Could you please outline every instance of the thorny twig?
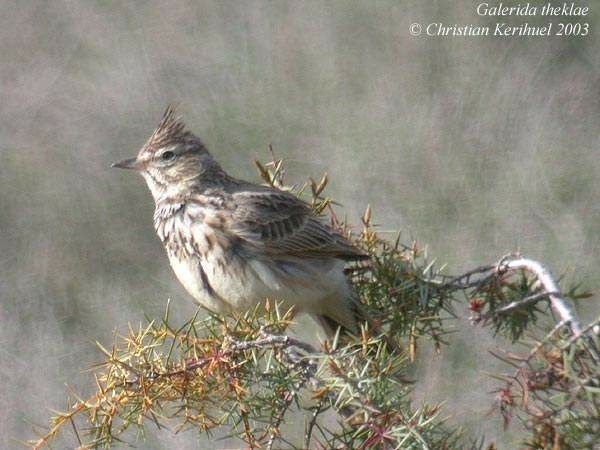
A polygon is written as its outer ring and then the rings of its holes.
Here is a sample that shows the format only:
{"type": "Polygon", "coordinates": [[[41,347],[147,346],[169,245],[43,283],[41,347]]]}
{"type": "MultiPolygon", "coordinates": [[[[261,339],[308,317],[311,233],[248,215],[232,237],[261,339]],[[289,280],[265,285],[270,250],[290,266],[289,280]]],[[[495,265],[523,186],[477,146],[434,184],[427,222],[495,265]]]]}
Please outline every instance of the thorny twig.
{"type": "Polygon", "coordinates": [[[581,334],[581,325],[573,310],[562,296],[556,282],[548,270],[540,262],[525,258],[518,258],[499,263],[497,270],[498,273],[503,273],[510,270],[525,270],[535,275],[538,281],[548,296],[552,307],[561,321],[568,323],[573,335],[577,336],[581,334]]]}
{"type": "Polygon", "coordinates": [[[446,276],[442,277],[441,287],[465,289],[482,286],[492,278],[504,275],[509,272],[524,270],[534,275],[544,291],[511,303],[493,312],[496,313],[503,313],[518,307],[541,300],[547,297],[559,320],[568,323],[573,335],[578,337],[582,331],[580,322],[572,308],[562,296],[556,282],[548,270],[542,264],[535,260],[508,255],[504,257],[495,265],[482,266],[451,278],[448,281],[446,276]]]}
{"type": "Polygon", "coordinates": [[[317,422],[318,417],[323,410],[323,398],[319,398],[317,405],[315,406],[309,422],[306,427],[305,437],[304,438],[305,446],[307,449],[311,447],[310,446],[312,439],[312,434],[317,422]]]}
{"type": "Polygon", "coordinates": [[[288,409],[292,402],[294,398],[294,392],[286,392],[284,396],[283,403],[276,416],[269,436],[269,439],[266,446],[267,450],[272,450],[276,439],[279,434],[279,428],[288,409]]]}
{"type": "Polygon", "coordinates": [[[490,310],[488,313],[479,315],[473,319],[475,323],[483,322],[484,323],[494,316],[501,314],[505,314],[510,312],[516,309],[548,298],[552,293],[546,292],[541,292],[524,298],[520,300],[514,301],[500,308],[494,310],[490,310]]]}

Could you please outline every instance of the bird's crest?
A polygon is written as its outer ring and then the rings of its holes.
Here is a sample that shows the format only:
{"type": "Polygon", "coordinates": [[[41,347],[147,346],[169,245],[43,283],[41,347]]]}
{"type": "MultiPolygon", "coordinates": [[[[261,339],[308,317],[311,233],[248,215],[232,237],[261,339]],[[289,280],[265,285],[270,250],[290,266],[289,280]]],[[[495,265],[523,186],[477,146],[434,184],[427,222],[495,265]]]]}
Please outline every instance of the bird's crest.
{"type": "Polygon", "coordinates": [[[146,148],[157,149],[185,141],[186,137],[189,137],[190,133],[185,130],[185,125],[181,118],[176,115],[175,107],[172,105],[168,105],[159,124],[146,144],[146,148]]]}

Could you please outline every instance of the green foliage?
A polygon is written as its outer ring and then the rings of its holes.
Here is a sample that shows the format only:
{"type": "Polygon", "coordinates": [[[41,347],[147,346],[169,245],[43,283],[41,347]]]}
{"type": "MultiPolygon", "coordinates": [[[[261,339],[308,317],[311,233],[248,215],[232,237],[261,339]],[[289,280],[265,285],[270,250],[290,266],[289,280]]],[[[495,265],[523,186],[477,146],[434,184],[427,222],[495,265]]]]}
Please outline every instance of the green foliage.
{"type": "Polygon", "coordinates": [[[319,352],[308,345],[281,334],[289,323],[289,317],[267,303],[264,314],[258,309],[237,318],[210,317],[201,321],[194,318],[176,329],[168,321],[168,309],[164,319],[117,337],[110,350],[98,345],[106,359],[94,368],[97,392],[88,399],[74,398],[70,410],[52,418],[53,427],[44,437],[32,443],[34,448],[41,448],[69,421],[75,426],[80,415],[89,426],[87,435],[75,432],[81,448],[110,447],[121,440],[124,433],[131,427],[141,430],[147,421],[159,427],[165,422],[175,422],[176,431],[190,428],[207,432],[223,427],[251,448],[337,448],[342,444],[348,448],[367,448],[378,443],[396,445],[401,442],[407,448],[420,448],[427,442],[434,444],[434,448],[444,448],[456,439],[455,433],[445,428],[439,416],[439,408],[427,406],[411,411],[408,384],[401,382],[407,361],[403,356],[388,352],[383,342],[364,333],[362,338],[339,347],[325,347],[319,352]],[[279,431],[287,416],[300,410],[306,416],[306,432],[298,442],[293,442],[279,431]],[[335,428],[324,428],[321,422],[330,409],[348,419],[335,428]]]}
{"type": "MultiPolygon", "coordinates": [[[[445,275],[414,242],[409,245],[383,240],[372,225],[370,207],[365,212],[360,233],[351,233],[351,228],[336,216],[331,199],[323,195],[328,180],[325,174],[318,183],[312,180],[294,190],[301,195],[309,191],[308,201],[317,213],[329,213],[332,225],[371,255],[370,261],[350,267],[348,271],[368,319],[359,336],[341,336],[318,349],[285,334],[291,315],[282,311],[271,301],[241,316],[224,317],[212,314],[202,321],[195,317],[176,327],[169,318],[169,308],[163,318],[116,337],[109,350],[98,344],[105,358],[93,368],[95,392],[85,400],[73,394],[68,410],[53,416],[50,429],[29,444],[36,449],[47,446],[70,423],[80,448],[108,448],[131,436],[132,428],[141,434],[149,422],[160,428],[169,423],[176,431],[190,429],[240,439],[240,444],[252,448],[464,449],[482,447],[468,442],[458,430],[446,425],[440,405],[411,405],[412,383],[405,378],[412,361],[418,358],[417,340],[428,337],[441,352],[455,303],[466,298],[474,325],[489,326],[499,336],[528,346],[526,354],[520,355],[505,351],[496,354],[514,373],[495,375],[501,382],[493,401],[507,428],[517,416],[531,433],[525,444],[533,449],[589,449],[590,443],[600,441],[600,396],[597,321],[574,336],[575,322],[557,317],[558,324],[551,325],[548,302],[552,295],[565,302],[558,292],[549,292],[533,269],[526,265],[512,271],[506,263],[516,257],[503,258],[498,264],[481,267],[457,276],[445,275]],[[286,433],[288,418],[304,418],[304,433],[286,433]],[[525,341],[525,332],[533,335],[533,341],[525,341]]],[[[269,184],[285,189],[283,161],[275,159],[267,164],[256,163],[260,176],[269,184]]],[[[572,300],[589,296],[575,288],[567,292],[572,300]]]]}
{"type": "Polygon", "coordinates": [[[399,239],[392,245],[383,240],[370,230],[367,222],[361,237],[368,242],[367,246],[372,256],[368,270],[358,270],[355,275],[355,286],[369,314],[391,336],[397,339],[405,338],[408,342],[411,360],[415,358],[417,338],[423,336],[431,338],[438,349],[443,340],[444,335],[447,331],[443,321],[452,315],[451,304],[452,298],[447,288],[431,281],[438,279],[438,274],[433,263],[428,262],[424,253],[413,243],[410,247],[402,246],[399,239]]]}
{"type": "Polygon", "coordinates": [[[528,277],[526,272],[522,270],[515,273],[511,273],[497,277],[490,277],[475,288],[471,296],[470,306],[477,314],[489,320],[496,334],[502,335],[514,342],[518,341],[529,326],[535,324],[539,315],[547,312],[547,308],[541,310],[538,295],[545,296],[544,292],[531,295],[535,281],[535,277],[528,277]],[[507,308],[508,305],[514,305],[514,307],[507,308]]]}

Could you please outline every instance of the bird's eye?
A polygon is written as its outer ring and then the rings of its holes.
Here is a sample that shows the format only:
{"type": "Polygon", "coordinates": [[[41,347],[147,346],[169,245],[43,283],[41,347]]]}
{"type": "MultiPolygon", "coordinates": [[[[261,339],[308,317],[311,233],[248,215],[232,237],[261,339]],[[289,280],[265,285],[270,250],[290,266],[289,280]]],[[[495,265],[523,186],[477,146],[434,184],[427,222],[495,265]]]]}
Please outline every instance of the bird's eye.
{"type": "Polygon", "coordinates": [[[175,153],[172,151],[166,151],[161,155],[161,159],[167,161],[173,160],[175,157],[175,153]]]}

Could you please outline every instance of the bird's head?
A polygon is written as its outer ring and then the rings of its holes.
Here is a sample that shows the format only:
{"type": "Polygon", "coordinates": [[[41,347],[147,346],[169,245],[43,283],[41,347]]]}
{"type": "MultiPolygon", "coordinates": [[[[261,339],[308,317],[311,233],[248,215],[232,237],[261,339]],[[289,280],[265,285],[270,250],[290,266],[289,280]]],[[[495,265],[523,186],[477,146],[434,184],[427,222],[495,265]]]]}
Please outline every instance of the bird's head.
{"type": "Polygon", "coordinates": [[[161,121],[158,126],[136,157],[120,161],[112,164],[113,167],[138,171],[145,179],[156,201],[162,198],[184,194],[193,185],[198,183],[204,178],[210,177],[222,173],[219,165],[209,153],[199,138],[185,129],[185,125],[181,119],[176,116],[174,108],[170,105],[166,110],[161,121]]]}

